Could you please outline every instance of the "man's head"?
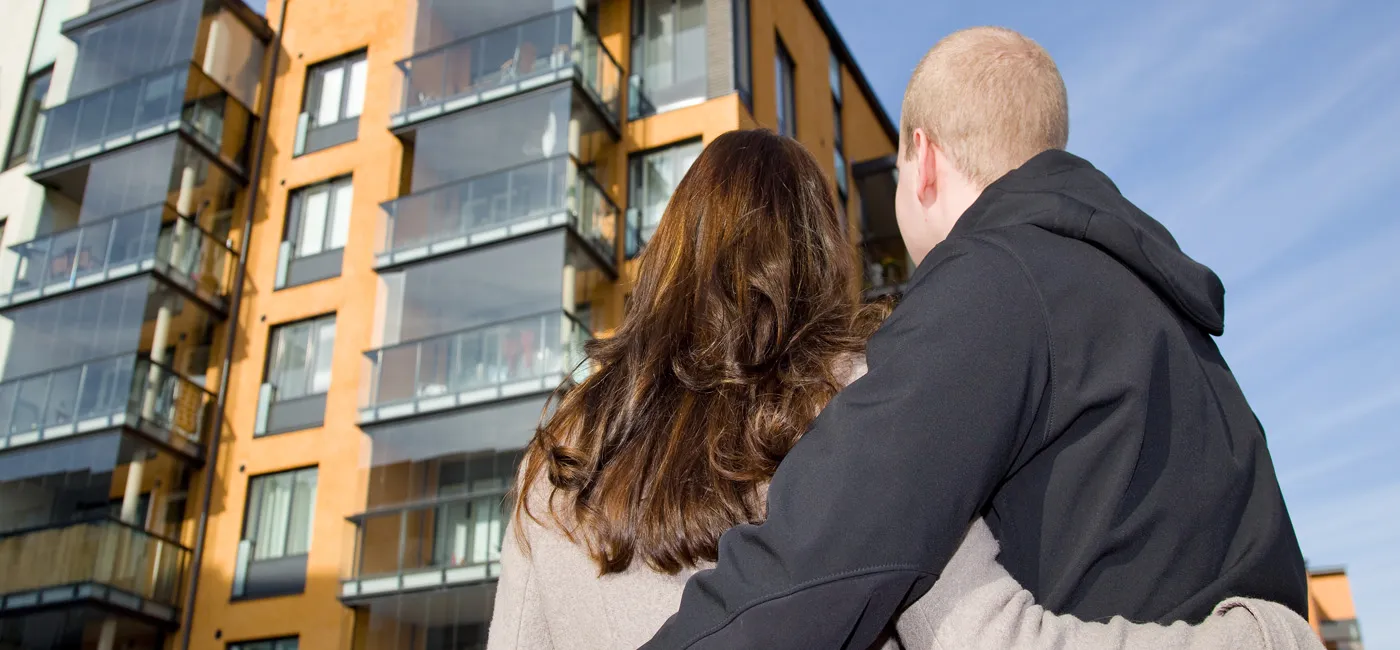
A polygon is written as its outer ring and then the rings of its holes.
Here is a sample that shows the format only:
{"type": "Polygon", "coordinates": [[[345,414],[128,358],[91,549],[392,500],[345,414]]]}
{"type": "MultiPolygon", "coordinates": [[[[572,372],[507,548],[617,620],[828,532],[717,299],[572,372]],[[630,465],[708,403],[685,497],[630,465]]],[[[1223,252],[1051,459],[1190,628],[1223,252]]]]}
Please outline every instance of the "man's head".
{"type": "Polygon", "coordinates": [[[1014,31],[996,27],[977,27],[956,32],[937,43],[918,64],[909,83],[903,102],[898,160],[897,219],[908,250],[916,263],[947,236],[956,221],[989,184],[1047,149],[1064,149],[1068,138],[1067,92],[1058,70],[1048,53],[1034,41],[1014,31]]]}

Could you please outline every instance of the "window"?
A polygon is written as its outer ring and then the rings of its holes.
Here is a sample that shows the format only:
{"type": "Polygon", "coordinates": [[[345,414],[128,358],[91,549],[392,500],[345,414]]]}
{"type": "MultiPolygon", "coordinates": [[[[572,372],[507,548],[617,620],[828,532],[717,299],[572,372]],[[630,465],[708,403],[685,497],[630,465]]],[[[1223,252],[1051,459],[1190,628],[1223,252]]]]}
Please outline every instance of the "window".
{"type": "Polygon", "coordinates": [[[243,540],[253,542],[252,560],[268,560],[297,555],[305,555],[309,550],[312,539],[312,524],[317,485],[317,468],[310,468],[252,477],[249,484],[248,502],[244,525],[243,540]]]}
{"type": "Polygon", "coordinates": [[[345,177],[294,191],[291,197],[285,238],[292,243],[292,256],[298,258],[309,257],[323,252],[344,248],[348,237],[353,191],[351,177],[345,177]]]}
{"type": "Polygon", "coordinates": [[[750,11],[748,0],[733,0],[732,8],[734,23],[734,55],[736,88],[740,96],[741,101],[752,111],[752,79],[750,11]]]}
{"type": "Polygon", "coordinates": [[[634,156],[630,161],[629,177],[627,255],[629,259],[635,257],[654,233],[675,188],[703,148],[702,142],[692,142],[634,156]]]}
{"type": "Polygon", "coordinates": [[[228,645],[228,650],[298,650],[298,637],[290,637],[281,639],[236,643],[228,645]]]}
{"type": "Polygon", "coordinates": [[[49,67],[29,76],[26,80],[13,128],[5,165],[7,169],[23,163],[29,156],[36,137],[36,126],[50,85],[53,69],[49,67]]]}
{"type": "Polygon", "coordinates": [[[794,85],[794,63],[788,51],[779,38],[776,44],[775,71],[777,114],[777,130],[779,134],[789,137],[796,137],[794,85]]]}
{"type": "Polygon", "coordinates": [[[272,332],[272,350],[268,373],[268,379],[275,389],[274,401],[283,401],[327,393],[331,378],[331,364],[335,334],[335,315],[275,327],[272,332]]]}
{"type": "Polygon", "coordinates": [[[367,66],[366,52],[360,52],[309,67],[303,111],[304,127],[300,128],[294,154],[309,153],[354,140],[356,136],[365,94],[367,66]]]}
{"type": "Polygon", "coordinates": [[[836,186],[842,201],[841,210],[844,216],[845,204],[849,189],[848,180],[847,162],[844,153],[844,146],[842,109],[840,101],[834,97],[833,102],[834,128],[834,165],[836,186]]]}
{"type": "Polygon", "coordinates": [[[348,238],[353,200],[352,178],[347,176],[296,190],[290,196],[283,244],[279,254],[276,288],[299,285],[339,276],[341,271],[341,257],[348,238]]]}
{"type": "Polygon", "coordinates": [[[632,69],[650,109],[639,112],[634,102],[633,115],[665,110],[704,99],[706,92],[706,14],[704,0],[634,0],[632,69]]]}
{"type": "Polygon", "coordinates": [[[829,72],[829,81],[833,96],[838,104],[842,101],[842,80],[841,63],[834,52],[830,55],[829,72]]]}
{"type": "Polygon", "coordinates": [[[306,557],[311,547],[317,485],[317,467],[301,469],[252,477],[249,484],[242,538],[239,549],[233,589],[235,597],[264,597],[304,592],[306,569],[306,557]]]}

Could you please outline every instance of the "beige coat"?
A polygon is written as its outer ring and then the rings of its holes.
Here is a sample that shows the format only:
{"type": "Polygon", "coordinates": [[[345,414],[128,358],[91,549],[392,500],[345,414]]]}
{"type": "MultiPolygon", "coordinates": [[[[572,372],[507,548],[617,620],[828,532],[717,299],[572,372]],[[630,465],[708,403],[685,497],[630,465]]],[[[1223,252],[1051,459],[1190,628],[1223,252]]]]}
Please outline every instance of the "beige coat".
{"type": "MultiPolygon", "coordinates": [[[[998,649],[1033,650],[1202,650],[1249,648],[1276,650],[1319,650],[1323,647],[1304,619],[1281,605],[1248,599],[1231,599],[1220,604],[1211,618],[1196,626],[1179,623],[1168,626],[1133,624],[1118,616],[1107,623],[1091,623],[1048,613],[995,561],[1000,547],[984,522],[974,522],[963,542],[933,588],[902,615],[897,624],[899,638],[886,646],[911,650],[998,649]]],[[[597,567],[583,550],[561,534],[527,519],[524,528],[531,552],[523,552],[511,526],[502,546],[502,575],[498,585],[487,650],[530,649],[631,650],[646,642],[677,609],[690,570],[670,577],[637,565],[622,573],[598,577],[597,567]]],[[[536,491],[532,506],[535,513],[547,513],[543,491],[536,491]]],[[[857,367],[852,379],[863,373],[863,367],[857,367]]]]}

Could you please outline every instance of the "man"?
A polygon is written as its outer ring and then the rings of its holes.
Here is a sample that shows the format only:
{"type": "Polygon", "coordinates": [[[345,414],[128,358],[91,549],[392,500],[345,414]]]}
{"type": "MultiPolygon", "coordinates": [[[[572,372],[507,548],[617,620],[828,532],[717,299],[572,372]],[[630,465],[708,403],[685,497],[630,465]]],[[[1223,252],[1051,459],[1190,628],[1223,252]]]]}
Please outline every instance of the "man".
{"type": "Polygon", "coordinates": [[[1122,197],[1108,177],[1063,150],[1069,134],[1064,83],[1046,51],[1009,29],[977,28],[950,35],[931,50],[917,67],[904,98],[896,205],[903,238],[918,266],[900,306],[868,346],[869,373],[833,401],[780,467],[770,487],[768,522],[733,529],[722,537],[718,567],[689,581],[680,610],[645,648],[867,648],[901,610],[929,590],[975,516],[984,516],[1003,546],[1000,561],[1048,610],[1094,621],[1120,614],[1136,621],[1200,621],[1228,595],[1272,599],[1306,615],[1304,566],[1259,424],[1212,340],[1223,331],[1223,287],[1214,273],[1185,256],[1165,229],[1122,197]]]}

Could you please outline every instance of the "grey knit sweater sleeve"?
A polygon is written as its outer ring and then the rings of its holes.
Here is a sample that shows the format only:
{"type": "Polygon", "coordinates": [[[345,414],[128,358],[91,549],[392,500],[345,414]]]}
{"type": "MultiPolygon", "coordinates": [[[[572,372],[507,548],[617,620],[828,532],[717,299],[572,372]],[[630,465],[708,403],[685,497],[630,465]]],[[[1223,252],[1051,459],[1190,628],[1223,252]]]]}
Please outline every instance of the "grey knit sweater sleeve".
{"type": "Polygon", "coordinates": [[[1006,650],[1139,650],[1219,650],[1241,648],[1268,650],[1320,650],[1324,648],[1305,620],[1281,604],[1245,598],[1233,598],[1220,603],[1211,617],[1196,626],[1178,622],[1169,626],[1133,623],[1119,616],[1105,622],[1089,622],[1045,611],[995,560],[999,546],[986,524],[978,519],[935,586],[899,618],[898,629],[903,646],[911,650],[1006,650]]]}

